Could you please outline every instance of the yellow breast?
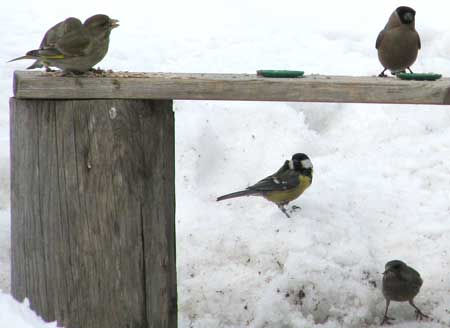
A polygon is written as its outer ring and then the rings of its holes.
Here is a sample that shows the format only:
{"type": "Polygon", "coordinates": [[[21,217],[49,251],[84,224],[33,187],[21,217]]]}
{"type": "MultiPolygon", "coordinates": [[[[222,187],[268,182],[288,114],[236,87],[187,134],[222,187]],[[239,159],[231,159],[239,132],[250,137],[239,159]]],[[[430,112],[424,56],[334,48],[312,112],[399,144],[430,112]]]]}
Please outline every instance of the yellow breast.
{"type": "Polygon", "coordinates": [[[281,191],[275,191],[269,192],[263,195],[266,199],[280,205],[284,205],[299,197],[311,184],[312,179],[307,176],[299,176],[299,185],[292,189],[281,191]]]}

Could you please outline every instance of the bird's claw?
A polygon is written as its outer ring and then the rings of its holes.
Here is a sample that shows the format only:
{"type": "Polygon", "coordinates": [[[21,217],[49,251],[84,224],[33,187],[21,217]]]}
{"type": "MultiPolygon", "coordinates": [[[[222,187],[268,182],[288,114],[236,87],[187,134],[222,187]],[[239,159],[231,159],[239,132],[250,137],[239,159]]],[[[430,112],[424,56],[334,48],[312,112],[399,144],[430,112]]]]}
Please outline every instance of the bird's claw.
{"type": "Polygon", "coordinates": [[[383,321],[382,319],[381,325],[390,325],[393,324],[389,321],[394,320],[396,319],[391,317],[385,316],[384,315],[383,321]]]}
{"type": "Polygon", "coordinates": [[[299,206],[293,205],[291,208],[291,212],[294,212],[298,210],[301,210],[301,207],[299,206]]]}
{"type": "Polygon", "coordinates": [[[387,77],[387,75],[383,73],[381,73],[377,76],[380,77],[387,77]]]}
{"type": "Polygon", "coordinates": [[[83,74],[83,73],[72,71],[64,71],[66,70],[62,71],[61,76],[64,77],[78,77],[83,74]]]}
{"type": "Polygon", "coordinates": [[[95,74],[102,74],[106,72],[106,71],[100,68],[93,68],[93,67],[89,69],[89,72],[91,72],[95,74]]]}
{"type": "Polygon", "coordinates": [[[415,311],[416,319],[416,320],[420,321],[424,319],[422,318],[429,318],[429,316],[422,313],[421,311],[416,309],[415,311]]]}

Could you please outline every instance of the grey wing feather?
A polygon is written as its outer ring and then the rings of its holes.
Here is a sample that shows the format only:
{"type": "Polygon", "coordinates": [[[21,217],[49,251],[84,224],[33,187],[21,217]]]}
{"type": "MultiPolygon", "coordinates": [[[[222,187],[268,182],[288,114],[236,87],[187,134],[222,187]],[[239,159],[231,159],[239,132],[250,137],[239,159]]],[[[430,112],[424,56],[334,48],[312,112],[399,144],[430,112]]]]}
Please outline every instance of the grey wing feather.
{"type": "Polygon", "coordinates": [[[288,170],[289,170],[289,162],[287,159],[285,162],[277,172],[272,175],[279,175],[288,170]]]}
{"type": "Polygon", "coordinates": [[[376,40],[376,46],[375,44],[376,49],[379,49],[379,47],[384,37],[385,30],[383,29],[378,35],[377,39],[376,40]]]}
{"type": "Polygon", "coordinates": [[[63,38],[66,34],[70,33],[75,30],[77,30],[83,27],[82,23],[78,18],[70,17],[65,20],[57,24],[48,30],[43,39],[39,48],[42,49],[51,47],[55,47],[56,43],[63,38]]]}
{"type": "Polygon", "coordinates": [[[56,43],[55,48],[63,54],[71,56],[86,55],[90,47],[92,41],[89,34],[87,32],[84,27],[82,29],[73,31],[67,34],[60,40],[56,43]]]}
{"type": "Polygon", "coordinates": [[[423,281],[419,273],[414,269],[410,267],[410,269],[411,269],[414,282],[415,285],[420,288],[422,286],[423,282],[423,281]]]}
{"type": "Polygon", "coordinates": [[[48,30],[41,43],[39,51],[39,55],[46,56],[50,56],[63,54],[69,56],[80,55],[84,55],[88,46],[90,45],[90,40],[89,36],[85,30],[85,28],[79,19],[71,17],[57,24],[48,30]]]}
{"type": "Polygon", "coordinates": [[[299,183],[298,174],[293,171],[289,170],[279,174],[275,174],[267,177],[256,183],[256,184],[249,187],[247,189],[260,192],[281,191],[291,189],[297,187],[299,183]]]}

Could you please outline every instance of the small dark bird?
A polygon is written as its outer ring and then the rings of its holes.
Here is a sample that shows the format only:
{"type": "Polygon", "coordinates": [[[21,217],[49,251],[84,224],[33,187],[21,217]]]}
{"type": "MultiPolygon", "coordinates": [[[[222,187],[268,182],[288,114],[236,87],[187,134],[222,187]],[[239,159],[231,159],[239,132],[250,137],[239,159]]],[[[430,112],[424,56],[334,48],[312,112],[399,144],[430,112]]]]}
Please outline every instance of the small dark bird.
{"type": "Polygon", "coordinates": [[[312,184],[313,166],[308,156],[302,153],[298,153],[293,155],[291,160],[286,160],[282,167],[275,173],[261,180],[255,184],[241,191],[235,192],[218,197],[217,201],[244,196],[261,196],[277,205],[280,209],[288,218],[290,217],[285,207],[288,203],[297,198],[312,184]]]}
{"type": "Polygon", "coordinates": [[[422,313],[420,309],[414,304],[413,299],[418,294],[423,283],[419,273],[414,269],[403,262],[399,260],[393,260],[386,263],[382,281],[382,292],[386,300],[386,310],[381,325],[385,324],[390,324],[389,320],[395,320],[387,316],[388,309],[390,301],[403,302],[408,301],[409,303],[415,310],[417,320],[421,320],[425,317],[428,318],[428,316],[422,313]]]}
{"type": "Polygon", "coordinates": [[[46,68],[55,67],[62,69],[64,73],[71,73],[80,74],[92,69],[92,67],[103,59],[108,50],[111,30],[118,26],[118,20],[112,19],[105,15],[98,14],[89,18],[82,24],[79,19],[71,17],[57,24],[48,30],[41,43],[39,49],[28,51],[25,56],[13,59],[12,61],[23,59],[35,59],[36,61],[26,69],[39,68],[45,66],[46,68]]]}
{"type": "Polygon", "coordinates": [[[421,43],[419,35],[415,29],[415,10],[409,7],[401,6],[396,9],[391,15],[384,29],[379,34],[376,41],[376,48],[378,51],[378,57],[384,69],[378,76],[385,77],[384,71],[389,70],[394,75],[407,69],[412,73],[411,68],[417,57],[418,51],[421,47],[421,43]]]}

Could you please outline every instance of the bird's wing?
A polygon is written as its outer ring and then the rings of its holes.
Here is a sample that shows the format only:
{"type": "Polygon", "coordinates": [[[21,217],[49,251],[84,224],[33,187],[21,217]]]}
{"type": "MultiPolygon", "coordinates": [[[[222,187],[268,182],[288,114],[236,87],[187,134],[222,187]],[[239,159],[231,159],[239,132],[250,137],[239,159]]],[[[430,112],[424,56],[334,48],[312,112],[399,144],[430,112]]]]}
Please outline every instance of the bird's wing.
{"type": "Polygon", "coordinates": [[[416,287],[420,288],[422,286],[423,282],[423,281],[419,273],[414,269],[410,267],[411,271],[411,274],[413,278],[412,280],[416,287]]]}
{"type": "Polygon", "coordinates": [[[376,40],[376,46],[375,44],[376,49],[378,49],[384,37],[385,30],[383,29],[378,35],[377,39],[376,40]]]}
{"type": "Polygon", "coordinates": [[[272,175],[279,175],[288,170],[289,170],[289,162],[287,159],[285,162],[277,172],[272,175]]]}
{"type": "Polygon", "coordinates": [[[64,55],[71,56],[81,56],[86,55],[91,47],[92,40],[89,34],[84,26],[82,28],[73,30],[69,33],[65,34],[63,38],[62,38],[55,44],[55,48],[64,55]]]}
{"type": "Polygon", "coordinates": [[[291,189],[297,187],[299,183],[298,174],[296,171],[288,170],[280,173],[278,171],[276,174],[269,176],[261,180],[254,185],[246,188],[253,191],[263,192],[278,191],[282,191],[291,189]]]}
{"type": "Polygon", "coordinates": [[[48,48],[52,48],[56,46],[57,42],[63,38],[66,34],[70,33],[75,30],[77,30],[83,27],[82,23],[78,18],[70,17],[65,20],[55,25],[47,31],[40,45],[40,49],[48,48]]]}
{"type": "Polygon", "coordinates": [[[417,32],[418,42],[418,49],[421,49],[421,42],[419,34],[417,32]]]}

